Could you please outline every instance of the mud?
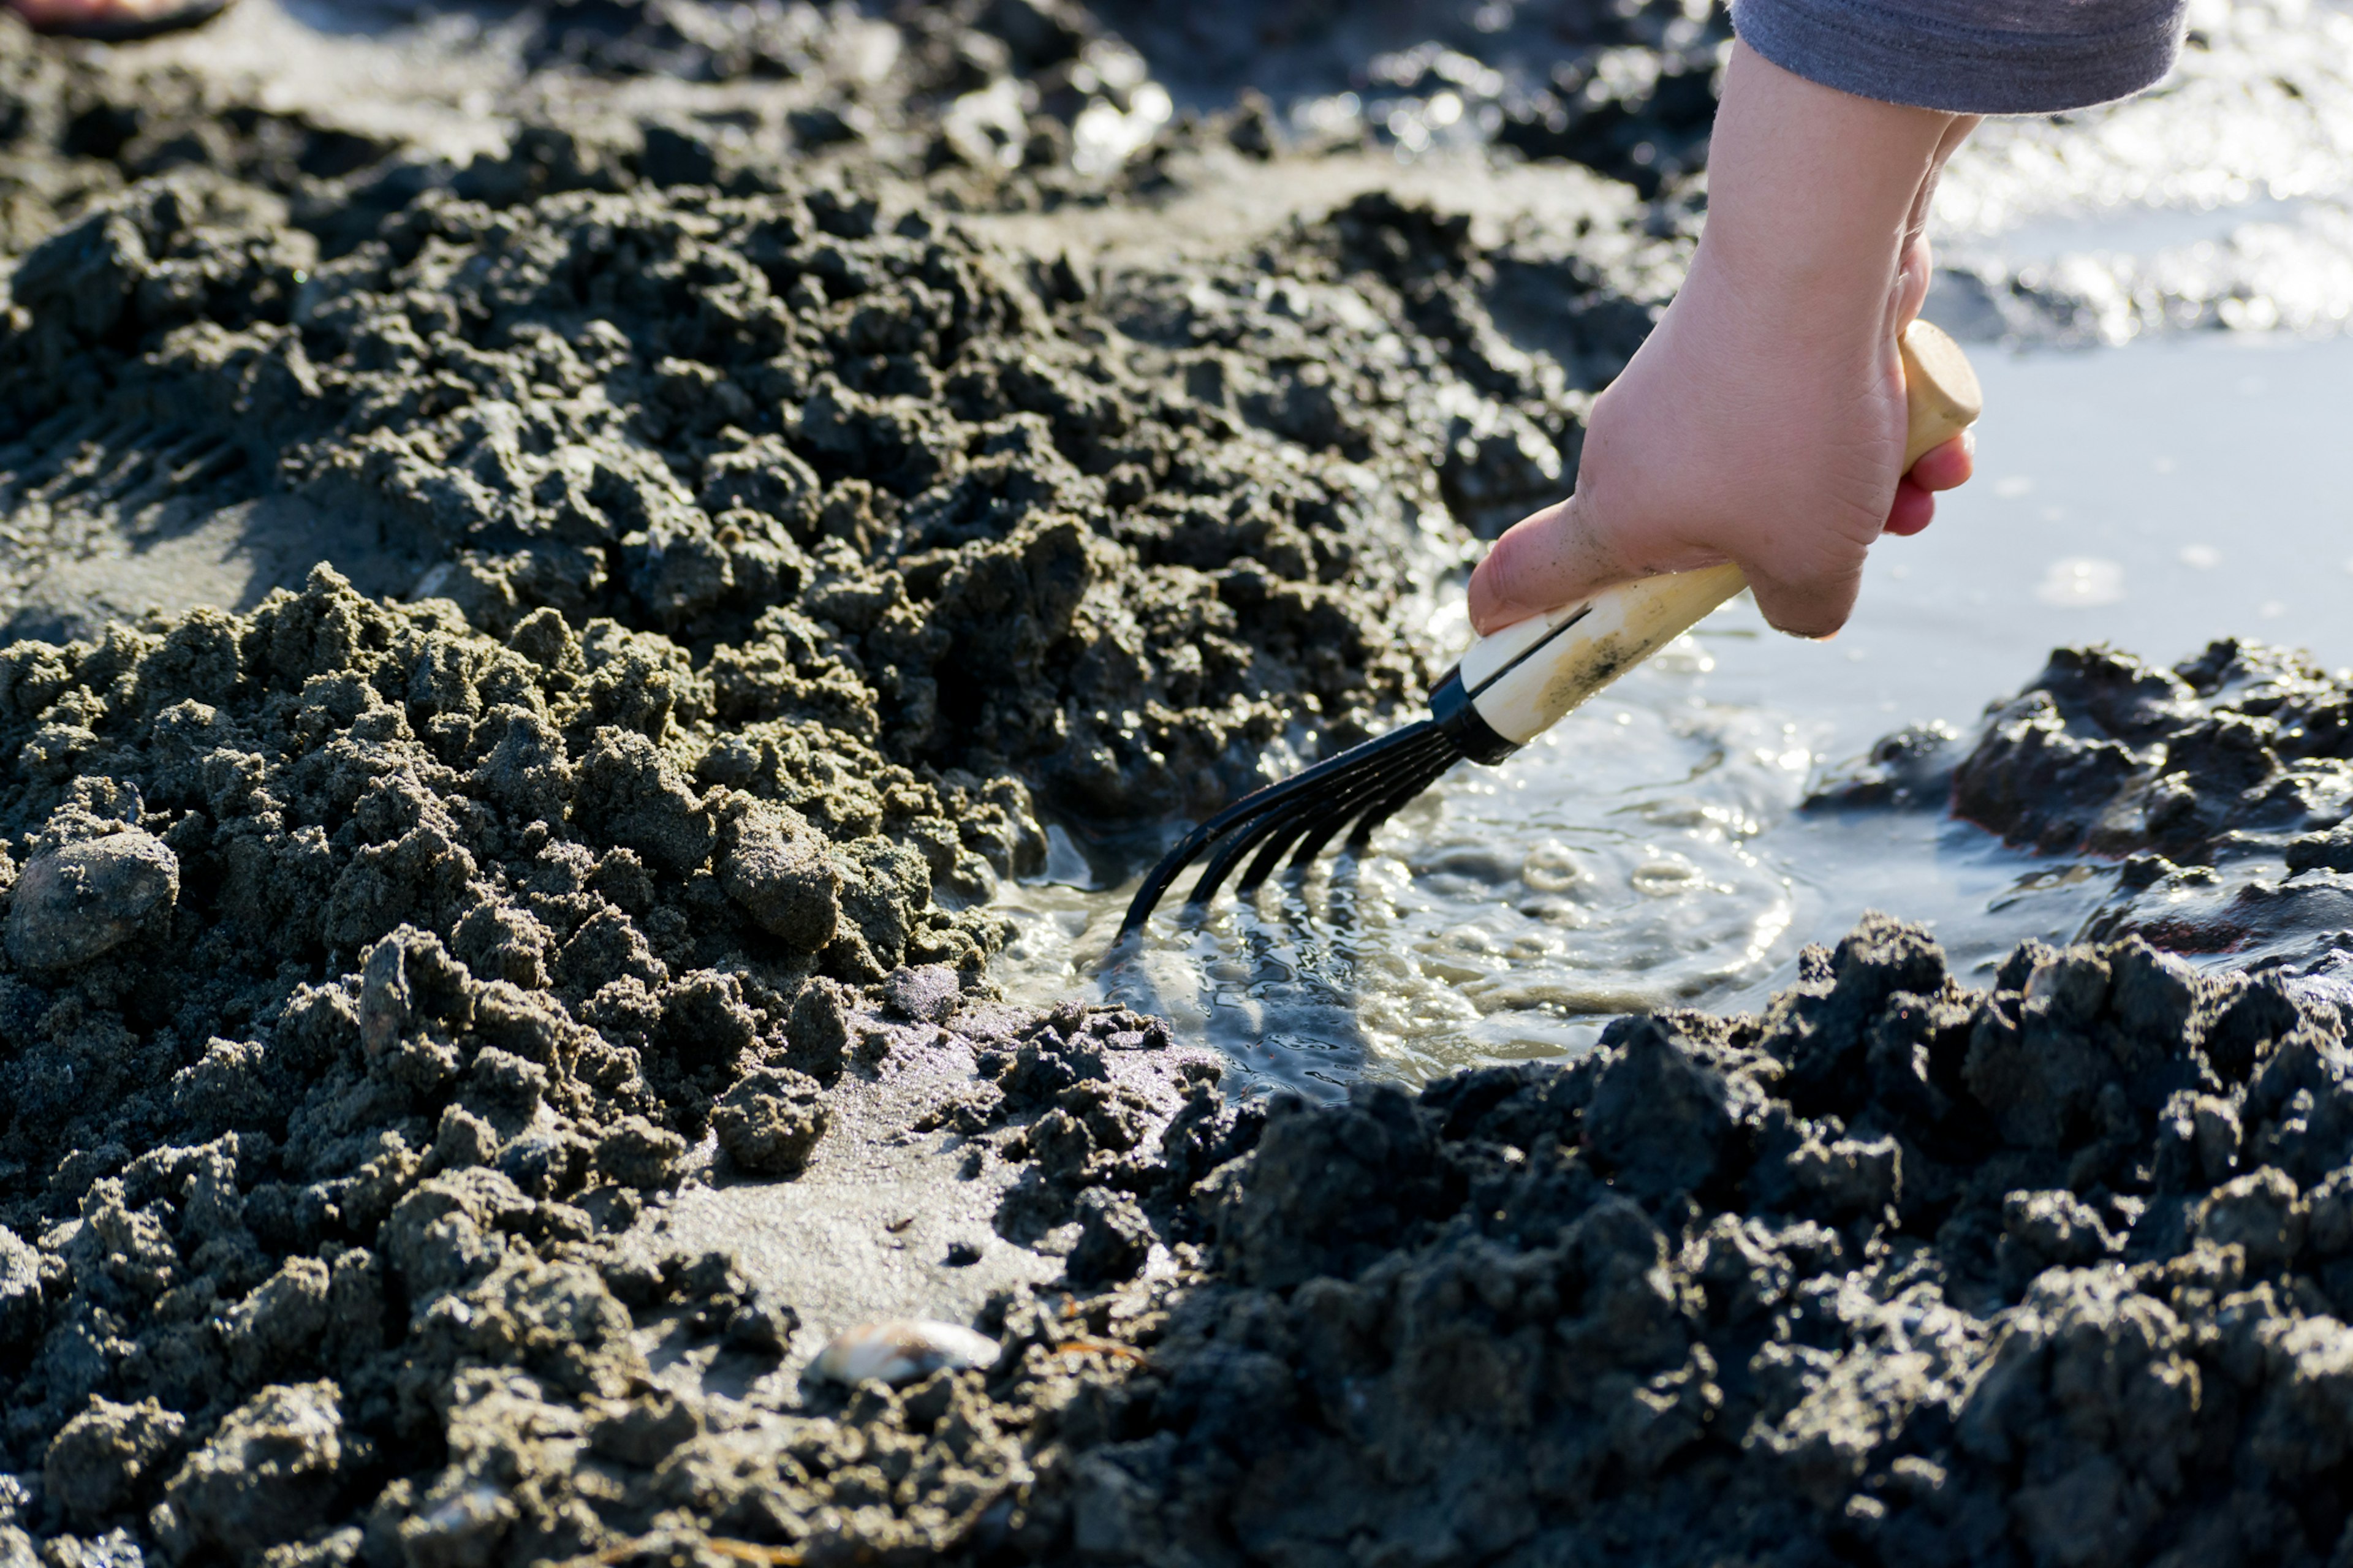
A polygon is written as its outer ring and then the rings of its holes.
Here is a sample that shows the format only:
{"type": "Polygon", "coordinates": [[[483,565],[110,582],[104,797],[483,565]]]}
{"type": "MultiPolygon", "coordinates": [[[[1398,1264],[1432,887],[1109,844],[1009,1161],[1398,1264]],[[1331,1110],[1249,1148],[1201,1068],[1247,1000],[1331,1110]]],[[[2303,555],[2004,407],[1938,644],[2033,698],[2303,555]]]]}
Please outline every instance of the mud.
{"type": "Polygon", "coordinates": [[[1990,707],[1976,735],[1963,739],[1947,729],[1907,731],[1882,742],[1864,763],[1808,802],[1811,810],[1944,808],[2040,855],[2114,866],[2115,890],[2086,924],[2087,936],[2138,934],[2170,952],[2305,977],[2332,995],[2349,910],[2344,874],[2353,867],[2347,821],[2353,813],[2353,686],[2293,650],[2229,638],[2168,669],[2105,647],[2057,649],[2042,674],[2011,700],[1990,707]]]}
{"type": "MultiPolygon", "coordinates": [[[[1263,12],[1281,101],[1219,92],[1222,11],[1020,1],[881,10],[593,4],[358,17],[337,36],[248,0],[195,37],[109,53],[0,28],[0,1564],[747,1563],[1697,1560],[2325,1561],[2344,1552],[2342,1026],[2316,958],[2274,976],[2195,973],[2147,945],[2196,946],[2131,905],[2109,947],[2015,954],[1989,994],[1963,992],[1919,931],[1873,921],[1757,1018],[1629,1019],[1577,1064],[1488,1070],[1316,1109],[1220,1094],[1221,1062],[1127,1008],[997,1000],[997,888],[1046,868],[1050,822],[1111,863],[1268,775],[1383,727],[1430,675],[1430,585],[1495,530],[1572,481],[1585,401],[1621,366],[1671,289],[1694,230],[1721,22],[1675,7],[1263,12]],[[837,1331],[909,1314],[974,1323],[999,1346],[993,1364],[840,1388],[807,1370],[837,1331]],[[1371,191],[1453,153],[1485,201],[1519,158],[1546,174],[1514,206],[1371,191]]],[[[1940,800],[2046,852],[2128,855],[2126,880],[2173,899],[2240,865],[2284,899],[2340,881],[2339,686],[2276,655],[2233,647],[2170,676],[2102,654],[2064,659],[1957,764],[1922,746],[1862,793],[1940,800]]]]}
{"type": "Polygon", "coordinates": [[[1760,1018],[1667,1014],[1625,1022],[1574,1068],[1483,1068],[1410,1094],[1368,1084],[1345,1108],[1274,1107],[1253,1156],[1202,1190],[1221,1273],[1177,1309],[1148,1375],[1149,1419],[1075,1467],[1074,1540],[1103,1561],[1345,1561],[1388,1551],[1431,1562],[2323,1563],[2342,1557],[2347,1235],[2341,1217],[2342,1018],[2270,980],[2205,976],[2137,941],[2064,951],[2021,947],[1986,993],[1962,990],[1920,931],[1875,917],[1832,952],[1810,949],[1802,979],[1760,1018]]]}
{"type": "Polygon", "coordinates": [[[1095,1439],[1198,1256],[1183,1194],[1254,1134],[1161,1023],[1115,1009],[1028,1014],[989,1004],[997,883],[1043,868],[1040,811],[1126,831],[1219,802],[1306,746],[1356,739],[1430,673],[1410,633],[1415,598],[1470,538],[1557,488],[1575,458],[1577,394],[1611,374],[1638,338],[1673,237],[1615,243],[1627,289],[1578,258],[1472,243],[1468,219],[1369,196],[1252,256],[1096,279],[1051,257],[1005,251],[943,220],[955,207],[1036,205],[1113,177],[1048,139],[1025,178],[939,105],[1118,58],[1090,21],[1035,38],[916,16],[881,117],[780,104],[740,142],[644,121],[608,137],[554,101],[571,76],[648,76],[681,93],[789,71],[790,26],[713,41],[663,11],[512,32],[546,115],[462,162],[396,136],[305,163],[332,136],[282,115],[188,141],[227,89],[196,68],[36,45],[13,30],[20,201],[0,334],[5,607],[19,638],[0,656],[6,1116],[0,1141],[7,1552],[54,1561],[435,1563],[754,1553],[797,1562],[1064,1551],[1063,1451],[1095,1439]],[[1004,1348],[996,1366],[883,1394],[800,1379],[831,1332],[910,1307],[974,1315],[1004,1348]],[[81,100],[123,103],[111,142],[75,141],[81,100]],[[857,166],[778,157],[776,123],[857,166]],[[782,1251],[744,1258],[741,1239],[782,1214],[782,1251]]]}

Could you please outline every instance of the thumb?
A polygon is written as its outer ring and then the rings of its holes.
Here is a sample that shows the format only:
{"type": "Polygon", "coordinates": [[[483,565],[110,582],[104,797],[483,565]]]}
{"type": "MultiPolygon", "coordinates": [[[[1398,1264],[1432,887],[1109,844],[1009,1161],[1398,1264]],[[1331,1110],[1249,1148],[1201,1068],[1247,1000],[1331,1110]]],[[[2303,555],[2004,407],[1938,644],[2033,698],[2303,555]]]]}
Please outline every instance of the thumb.
{"type": "Polygon", "coordinates": [[[1499,537],[1472,575],[1468,587],[1468,607],[1473,629],[1482,637],[1528,617],[1585,598],[1602,588],[1636,576],[1593,522],[1576,494],[1522,521],[1499,537]]]}

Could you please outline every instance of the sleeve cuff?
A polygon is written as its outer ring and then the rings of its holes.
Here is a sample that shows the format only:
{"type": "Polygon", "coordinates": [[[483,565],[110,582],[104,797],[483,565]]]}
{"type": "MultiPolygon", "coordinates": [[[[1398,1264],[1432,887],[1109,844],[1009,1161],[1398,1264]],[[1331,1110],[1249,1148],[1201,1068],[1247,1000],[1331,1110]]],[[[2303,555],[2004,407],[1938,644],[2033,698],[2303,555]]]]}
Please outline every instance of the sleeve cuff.
{"type": "Polygon", "coordinates": [[[2136,0],[2128,4],[2077,5],[2089,25],[2074,30],[1977,27],[1874,0],[1735,0],[1731,17],[1739,38],[1773,64],[1808,79],[1856,96],[1955,113],[2025,116],[2075,110],[2130,96],[2159,81],[2170,68],[2179,47],[2185,6],[2177,0],[2136,0]]]}

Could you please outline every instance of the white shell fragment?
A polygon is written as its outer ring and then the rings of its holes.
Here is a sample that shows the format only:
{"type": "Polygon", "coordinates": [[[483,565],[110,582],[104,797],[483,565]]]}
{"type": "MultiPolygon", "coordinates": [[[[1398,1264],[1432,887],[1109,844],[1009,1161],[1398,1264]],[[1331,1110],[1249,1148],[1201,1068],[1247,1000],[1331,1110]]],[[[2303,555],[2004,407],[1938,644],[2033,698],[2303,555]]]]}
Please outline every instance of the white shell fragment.
{"type": "Polygon", "coordinates": [[[998,1344],[981,1333],[952,1324],[928,1320],[882,1320],[853,1326],[836,1335],[815,1358],[810,1370],[816,1376],[850,1385],[873,1379],[895,1387],[912,1383],[944,1368],[962,1369],[992,1365],[998,1355],[998,1344]]]}

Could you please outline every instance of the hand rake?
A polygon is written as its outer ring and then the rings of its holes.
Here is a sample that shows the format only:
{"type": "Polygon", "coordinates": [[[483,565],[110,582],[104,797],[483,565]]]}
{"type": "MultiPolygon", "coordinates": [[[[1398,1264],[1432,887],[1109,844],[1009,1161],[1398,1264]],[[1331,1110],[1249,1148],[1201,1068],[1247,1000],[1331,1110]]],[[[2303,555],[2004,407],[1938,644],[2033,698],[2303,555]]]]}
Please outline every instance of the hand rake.
{"type": "MultiPolygon", "coordinates": [[[[1360,853],[1379,826],[1461,761],[1498,764],[1608,684],[1678,637],[1746,585],[1738,566],[1725,564],[1622,584],[1477,639],[1430,695],[1430,717],[1399,727],[1243,797],[1193,828],[1147,875],[1126,912],[1115,946],[1141,929],[1178,875],[1198,858],[1204,863],[1186,899],[1187,913],[1201,914],[1239,866],[1238,895],[1248,897],[1284,862],[1301,869],[1345,830],[1346,850],[1360,853]]],[[[1947,335],[1925,321],[1915,321],[1900,341],[1909,416],[1905,467],[1968,426],[1981,411],[1981,391],[1966,356],[1947,335]]]]}

